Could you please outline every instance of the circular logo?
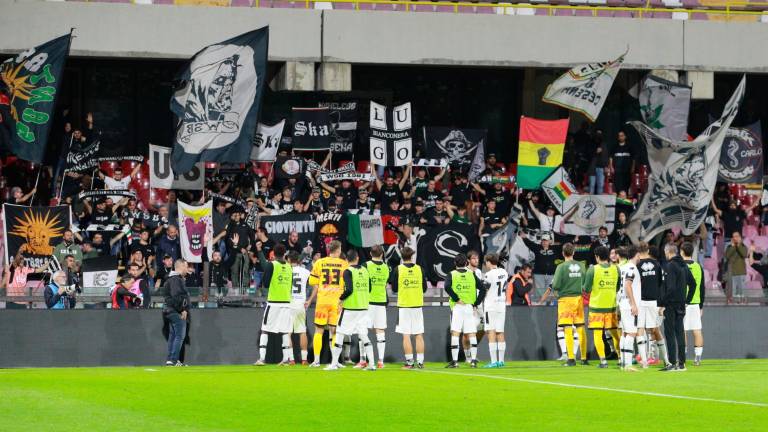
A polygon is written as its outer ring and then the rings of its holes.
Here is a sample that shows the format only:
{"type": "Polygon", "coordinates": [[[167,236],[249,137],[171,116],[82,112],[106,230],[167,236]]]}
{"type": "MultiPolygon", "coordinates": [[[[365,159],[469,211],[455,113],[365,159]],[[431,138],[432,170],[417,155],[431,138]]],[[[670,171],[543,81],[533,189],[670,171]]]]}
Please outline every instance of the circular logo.
{"type": "Polygon", "coordinates": [[[296,160],[292,159],[287,159],[282,165],[282,169],[286,174],[290,176],[297,175],[300,171],[300,164],[296,160]]]}
{"type": "Polygon", "coordinates": [[[579,207],[573,216],[573,220],[576,225],[588,231],[594,230],[605,224],[607,213],[605,205],[602,201],[591,196],[585,196],[579,199],[578,204],[579,207]]]}

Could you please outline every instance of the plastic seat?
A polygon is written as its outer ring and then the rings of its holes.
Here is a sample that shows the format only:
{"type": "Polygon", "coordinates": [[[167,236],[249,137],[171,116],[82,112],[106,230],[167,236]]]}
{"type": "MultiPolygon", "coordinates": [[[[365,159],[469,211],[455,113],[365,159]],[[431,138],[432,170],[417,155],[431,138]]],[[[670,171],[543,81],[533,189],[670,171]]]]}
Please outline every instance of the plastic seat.
{"type": "Polygon", "coordinates": [[[342,160],[337,163],[337,168],[341,167],[353,161],[349,160],[342,160]]]}
{"type": "Polygon", "coordinates": [[[586,17],[590,17],[594,16],[593,12],[595,12],[593,10],[585,9],[578,9],[574,11],[574,16],[586,17]]]}
{"type": "Polygon", "coordinates": [[[354,10],[355,8],[355,4],[353,3],[332,3],[332,9],[337,10],[354,10]]]}
{"type": "Polygon", "coordinates": [[[231,0],[230,2],[230,6],[235,7],[249,7],[253,6],[254,0],[231,0]]]}
{"type": "Polygon", "coordinates": [[[357,172],[364,173],[366,173],[370,171],[370,162],[366,160],[362,160],[357,162],[357,172]]]}

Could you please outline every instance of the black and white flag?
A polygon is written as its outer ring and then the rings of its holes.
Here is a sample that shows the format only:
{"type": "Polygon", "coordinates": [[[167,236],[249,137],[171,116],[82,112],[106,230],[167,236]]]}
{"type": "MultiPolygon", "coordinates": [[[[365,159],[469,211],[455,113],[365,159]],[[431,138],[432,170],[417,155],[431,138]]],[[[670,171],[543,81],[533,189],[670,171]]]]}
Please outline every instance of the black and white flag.
{"type": "Polygon", "coordinates": [[[411,104],[407,103],[394,107],[390,112],[386,106],[371,101],[370,106],[370,162],[375,165],[390,166],[404,166],[411,162],[413,157],[411,129],[412,131],[412,115],[411,104]]]}
{"type": "MultiPolygon", "coordinates": [[[[482,152],[481,157],[484,157],[484,152],[487,130],[482,129],[459,129],[443,127],[423,127],[426,158],[441,158],[446,159],[451,167],[467,170],[472,166],[478,152],[482,152]]],[[[482,160],[480,173],[485,170],[485,161],[482,160]]]]}
{"type": "Polygon", "coordinates": [[[660,135],[656,130],[641,122],[630,122],[638,131],[645,141],[651,170],[649,181],[648,190],[631,219],[627,229],[628,236],[635,242],[651,239],[655,235],[673,227],[679,227],[684,235],[690,235],[695,232],[706,217],[717,179],[721,151],[723,142],[745,93],[746,77],[744,76],[726,105],[720,118],[709,126],[704,132],[691,142],[671,140],[660,135]]]}
{"type": "Polygon", "coordinates": [[[325,108],[292,108],[293,131],[292,138],[292,145],[294,150],[313,151],[326,150],[330,150],[331,127],[329,109],[325,108]]]}
{"type": "Polygon", "coordinates": [[[107,255],[83,260],[82,264],[83,280],[83,288],[87,290],[103,290],[105,295],[115,286],[118,274],[118,262],[115,256],[107,255]]]}
{"type": "Polygon", "coordinates": [[[171,148],[149,144],[149,157],[150,187],[164,189],[197,190],[203,190],[204,184],[204,175],[205,171],[204,162],[198,162],[189,170],[180,175],[176,175],[171,167],[171,148]]]}
{"type": "Polygon", "coordinates": [[[763,180],[763,158],[761,121],[756,122],[743,128],[729,128],[724,141],[719,163],[719,181],[730,183],[762,184],[763,180]]]}
{"type": "Polygon", "coordinates": [[[266,77],[269,32],[268,26],[204,48],[196,54],[177,79],[182,84],[171,99],[170,107],[179,122],[172,154],[173,172],[186,173],[199,161],[248,163],[259,114],[266,77]]]}
{"type": "Polygon", "coordinates": [[[328,108],[331,128],[330,134],[330,149],[332,153],[353,153],[355,140],[357,135],[358,109],[358,102],[321,102],[318,107],[328,108]]]}
{"type": "Polygon", "coordinates": [[[306,165],[303,158],[299,157],[278,157],[274,163],[275,177],[281,179],[297,179],[304,175],[306,169],[306,165]]]}
{"type": "Polygon", "coordinates": [[[284,130],[285,119],[276,124],[271,126],[259,123],[254,138],[250,159],[254,161],[269,162],[274,162],[276,158],[277,153],[284,130]]]}
{"type": "Polygon", "coordinates": [[[447,159],[433,159],[417,158],[413,158],[413,166],[428,167],[440,168],[444,168],[448,167],[448,163],[447,159]]]}
{"type": "Polygon", "coordinates": [[[453,222],[447,225],[440,225],[430,228],[424,236],[419,239],[417,261],[422,268],[427,279],[433,282],[444,280],[448,274],[454,267],[454,257],[460,253],[466,254],[471,250],[479,250],[479,240],[476,230],[469,224],[453,222]]]}

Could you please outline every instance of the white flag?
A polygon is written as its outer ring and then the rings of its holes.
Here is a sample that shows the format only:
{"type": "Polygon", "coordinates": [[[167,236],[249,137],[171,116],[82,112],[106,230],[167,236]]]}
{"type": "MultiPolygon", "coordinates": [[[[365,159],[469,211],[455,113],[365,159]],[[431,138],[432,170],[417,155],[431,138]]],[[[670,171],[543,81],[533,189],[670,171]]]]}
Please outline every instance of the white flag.
{"type": "Polygon", "coordinates": [[[275,161],[278,149],[283,133],[285,122],[285,118],[277,124],[270,126],[259,123],[254,138],[253,147],[251,151],[250,159],[254,161],[271,162],[275,161]]]}
{"type": "Polygon", "coordinates": [[[598,116],[624,60],[626,52],[618,58],[612,61],[579,65],[569,70],[548,86],[542,99],[545,102],[560,106],[581,113],[593,122],[598,116]]]}
{"type": "Polygon", "coordinates": [[[391,112],[391,121],[388,121],[388,112],[387,107],[371,101],[370,106],[370,162],[375,165],[390,166],[406,166],[413,160],[411,131],[412,127],[412,120],[411,103],[406,103],[393,108],[391,112]]]}
{"type": "Polygon", "coordinates": [[[202,262],[202,253],[204,248],[206,248],[209,260],[212,254],[212,246],[213,230],[212,217],[213,201],[210,200],[201,206],[194,206],[178,201],[178,210],[180,238],[180,243],[182,258],[189,262],[198,263],[202,262]]]}
{"type": "Polygon", "coordinates": [[[745,91],[746,77],[744,76],[725,107],[720,118],[709,127],[692,142],[671,140],[660,135],[656,130],[641,122],[630,122],[638,131],[646,143],[651,171],[648,190],[630,221],[627,232],[633,242],[648,240],[657,234],[674,227],[681,228],[683,235],[693,234],[705,219],[717,178],[721,148],[729,127],[737,113],[745,91]]]}
{"type": "Polygon", "coordinates": [[[202,190],[204,186],[204,163],[200,162],[196,163],[191,170],[176,178],[170,162],[171,154],[170,148],[149,144],[149,158],[150,188],[193,190],[202,190]]]}
{"type": "Polygon", "coordinates": [[[582,236],[583,235],[597,235],[600,227],[607,227],[609,235],[614,229],[616,196],[611,194],[597,195],[583,195],[573,194],[566,199],[563,206],[570,210],[577,207],[573,213],[567,219],[564,224],[564,233],[570,235],[582,236]]]}

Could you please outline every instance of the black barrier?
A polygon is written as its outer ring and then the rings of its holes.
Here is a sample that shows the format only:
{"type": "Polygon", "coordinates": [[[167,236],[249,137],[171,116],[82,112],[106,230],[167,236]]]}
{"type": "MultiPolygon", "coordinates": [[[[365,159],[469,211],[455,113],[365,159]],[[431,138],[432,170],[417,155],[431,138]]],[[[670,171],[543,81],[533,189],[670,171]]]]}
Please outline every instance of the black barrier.
{"type": "MultiPolygon", "coordinates": [[[[0,367],[128,366],[139,365],[159,365],[164,362],[166,345],[161,333],[161,312],[156,310],[1,310],[0,315],[0,367]]],[[[257,308],[236,309],[197,309],[191,311],[191,345],[187,350],[187,362],[194,365],[215,364],[249,364],[257,359],[258,337],[263,309],[257,308]]],[[[708,307],[704,315],[705,358],[768,358],[768,335],[762,323],[768,322],[768,307],[708,307]]],[[[507,360],[554,360],[559,354],[556,341],[555,307],[508,307],[506,324],[507,360]]],[[[442,362],[448,360],[449,324],[449,309],[445,307],[424,307],[426,358],[427,362],[442,362]]],[[[394,332],[397,319],[397,308],[389,307],[386,362],[402,362],[402,337],[394,332]]],[[[267,361],[278,361],[280,341],[273,337],[267,361]]],[[[479,343],[480,360],[488,360],[487,341],[479,343]]],[[[295,343],[296,358],[300,358],[297,339],[295,343]]],[[[310,334],[312,312],[310,308],[310,334]]]]}

